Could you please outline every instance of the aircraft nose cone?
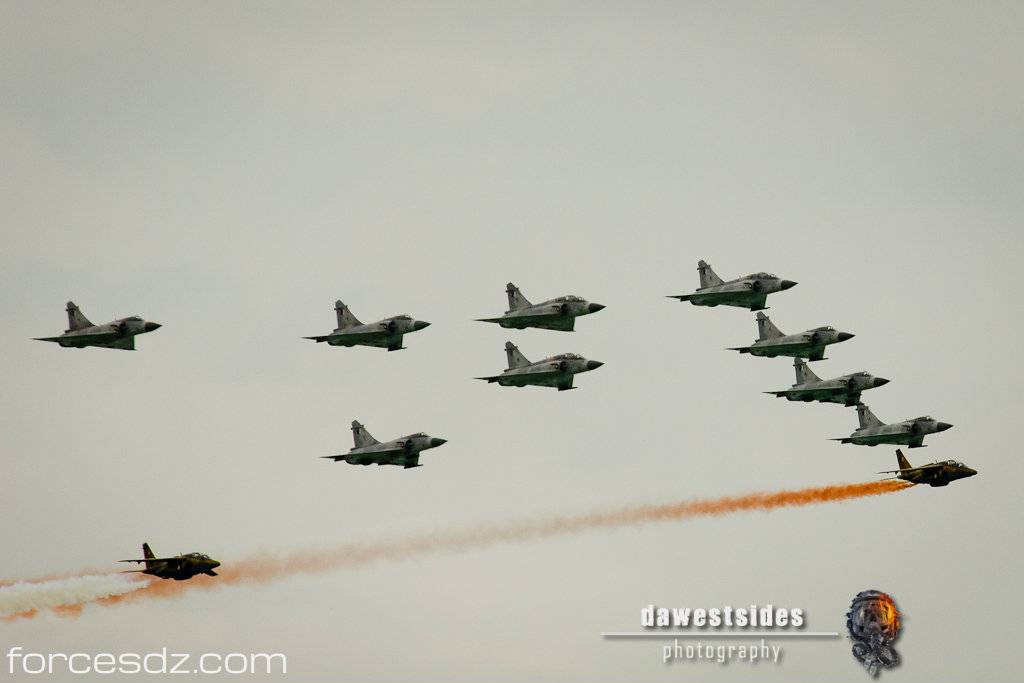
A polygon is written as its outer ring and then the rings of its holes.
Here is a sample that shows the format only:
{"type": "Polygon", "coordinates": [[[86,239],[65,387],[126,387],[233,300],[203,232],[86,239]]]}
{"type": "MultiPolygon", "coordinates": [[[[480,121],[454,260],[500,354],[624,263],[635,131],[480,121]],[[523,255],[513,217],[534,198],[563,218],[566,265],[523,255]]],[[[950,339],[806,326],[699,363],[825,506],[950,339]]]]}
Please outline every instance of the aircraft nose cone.
{"type": "Polygon", "coordinates": [[[879,387],[884,385],[890,382],[888,379],[880,377],[875,377],[873,380],[873,387],[879,387]]]}
{"type": "Polygon", "coordinates": [[[430,443],[430,447],[437,447],[442,445],[448,441],[442,438],[431,438],[430,443]]]}
{"type": "Polygon", "coordinates": [[[596,369],[600,367],[605,363],[598,361],[592,360],[588,360],[586,366],[588,371],[596,369]]]}
{"type": "Polygon", "coordinates": [[[425,321],[416,321],[414,324],[414,330],[420,330],[430,326],[430,323],[425,321]]]}
{"type": "Polygon", "coordinates": [[[146,322],[144,326],[144,332],[150,332],[160,328],[163,325],[153,322],[146,322]]]}
{"type": "Polygon", "coordinates": [[[937,431],[940,432],[945,431],[952,427],[953,425],[949,423],[939,422],[937,425],[937,431]]]}
{"type": "Polygon", "coordinates": [[[595,313],[599,311],[604,309],[605,307],[604,305],[595,303],[591,303],[588,307],[588,313],[595,313]]]}
{"type": "Polygon", "coordinates": [[[797,285],[798,283],[794,281],[786,280],[782,280],[780,284],[781,290],[787,290],[797,285]]]}
{"type": "Polygon", "coordinates": [[[855,335],[851,333],[843,332],[839,332],[837,336],[838,341],[842,342],[850,339],[854,337],[855,335]]]}

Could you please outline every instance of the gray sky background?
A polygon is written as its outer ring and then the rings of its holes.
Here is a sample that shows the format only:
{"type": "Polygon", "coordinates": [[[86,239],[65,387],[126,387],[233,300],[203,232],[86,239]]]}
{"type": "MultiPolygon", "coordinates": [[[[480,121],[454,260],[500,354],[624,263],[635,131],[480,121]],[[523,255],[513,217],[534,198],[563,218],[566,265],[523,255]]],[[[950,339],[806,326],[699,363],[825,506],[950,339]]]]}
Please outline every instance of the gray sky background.
{"type": "Polygon", "coordinates": [[[893,449],[840,446],[827,440],[853,431],[856,413],[838,406],[791,404],[759,393],[792,384],[791,364],[724,351],[756,338],[753,316],[740,309],[699,309],[663,298],[697,286],[696,259],[707,258],[723,278],[766,269],[801,284],[770,299],[772,320],[787,333],[827,323],[857,334],[813,368],[824,377],[864,368],[893,382],[866,395],[876,415],[892,421],[929,413],[956,426],[908,454],[915,463],[956,457],[980,469],[981,476],[950,486],[825,506],[611,530],[216,591],[0,626],[0,646],[42,651],[279,651],[288,654],[290,677],[313,680],[864,680],[844,641],[787,643],[784,666],[662,665],[656,644],[600,641],[598,631],[636,629],[641,607],[768,603],[804,607],[812,630],[840,630],[851,596],[873,586],[893,593],[908,617],[899,648],[906,663],[886,680],[1009,680],[1019,678],[1022,465],[1019,453],[1022,215],[1022,6],[1017,3],[174,3],[5,3],[0,6],[0,311],[0,431],[4,436],[1,576],[22,577],[113,565],[148,539],[159,553],[205,551],[226,563],[261,549],[284,551],[630,505],[871,479],[895,465],[893,449]],[[570,392],[500,389],[470,378],[502,370],[506,338],[532,359],[570,350],[607,362],[570,392]],[[402,311],[434,323],[398,353],[325,348],[299,338],[333,328],[333,300],[341,297],[364,322],[402,311]],[[570,333],[503,330],[471,320],[503,311],[509,279],[534,301],[573,292],[608,306],[570,333]],[[165,324],[131,353],[65,350],[29,339],[63,331],[68,298],[97,323],[134,313],[165,324]],[[420,429],[450,439],[416,470],[338,466],[317,457],[349,449],[353,417],[382,440],[420,429]]]}

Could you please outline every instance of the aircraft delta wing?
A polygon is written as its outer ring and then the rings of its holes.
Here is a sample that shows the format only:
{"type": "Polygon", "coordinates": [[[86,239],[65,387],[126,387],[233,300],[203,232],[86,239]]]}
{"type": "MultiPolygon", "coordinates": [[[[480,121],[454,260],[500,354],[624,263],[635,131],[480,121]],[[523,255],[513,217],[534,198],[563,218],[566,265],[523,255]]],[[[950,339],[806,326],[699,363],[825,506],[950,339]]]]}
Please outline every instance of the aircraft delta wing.
{"type": "Polygon", "coordinates": [[[887,424],[878,419],[864,403],[857,403],[859,426],[849,437],[831,439],[844,444],[875,446],[881,444],[906,445],[912,448],[924,447],[923,440],[926,435],[944,431],[954,426],[948,423],[940,422],[929,416],[918,417],[900,422],[887,424]]]}
{"type": "Polygon", "coordinates": [[[713,307],[722,305],[746,308],[752,311],[758,311],[767,308],[766,301],[769,294],[793,288],[797,283],[790,280],[784,280],[771,273],[758,272],[728,281],[724,281],[714,273],[709,264],[701,259],[698,263],[700,286],[693,294],[668,296],[683,301],[689,301],[692,305],[713,307]]]}
{"type": "Polygon", "coordinates": [[[404,314],[394,316],[363,325],[342,301],[338,300],[335,305],[337,326],[333,332],[324,335],[305,337],[318,343],[325,342],[331,346],[364,346],[386,348],[389,352],[404,349],[402,345],[404,335],[427,328],[431,323],[414,319],[404,314]]]}
{"type": "Polygon", "coordinates": [[[814,361],[823,360],[826,346],[845,341],[855,336],[851,333],[841,332],[830,326],[819,327],[796,334],[787,335],[780,331],[763,312],[758,312],[756,318],[758,326],[759,338],[752,345],[743,347],[732,347],[728,349],[757,356],[770,357],[785,356],[805,358],[814,361]]]}
{"type": "Polygon", "coordinates": [[[510,282],[506,287],[509,308],[501,317],[478,319],[478,321],[496,323],[505,328],[524,329],[529,327],[562,331],[573,331],[576,317],[598,312],[606,307],[602,305],[589,302],[581,297],[573,295],[560,296],[534,305],[524,296],[516,285],[510,282]]]}
{"type": "Polygon", "coordinates": [[[512,342],[508,341],[505,346],[508,368],[502,374],[476,378],[491,383],[497,383],[502,386],[542,386],[555,387],[560,391],[573,389],[573,380],[575,375],[597,369],[603,365],[601,361],[589,360],[575,353],[564,353],[535,362],[529,361],[512,342]]]}
{"type": "Polygon", "coordinates": [[[355,465],[396,465],[407,469],[420,466],[419,455],[424,450],[435,448],[446,443],[445,439],[430,436],[422,432],[408,435],[383,443],[376,440],[359,421],[353,421],[351,427],[353,434],[354,446],[347,454],[326,456],[320,456],[337,462],[341,461],[355,465]]]}
{"type": "Polygon", "coordinates": [[[115,320],[102,325],[95,325],[87,319],[74,302],[68,301],[66,307],[69,328],[61,335],[52,337],[34,338],[37,340],[54,342],[64,348],[79,348],[92,347],[125,350],[135,350],[135,336],[160,329],[161,325],[153,322],[146,321],[137,315],[115,320]]]}
{"type": "Polygon", "coordinates": [[[826,380],[820,379],[802,358],[796,357],[793,362],[797,381],[790,388],[785,390],[764,392],[779,397],[784,397],[790,401],[836,403],[848,406],[856,405],[860,400],[862,391],[887,384],[889,380],[862,371],[826,380]]]}

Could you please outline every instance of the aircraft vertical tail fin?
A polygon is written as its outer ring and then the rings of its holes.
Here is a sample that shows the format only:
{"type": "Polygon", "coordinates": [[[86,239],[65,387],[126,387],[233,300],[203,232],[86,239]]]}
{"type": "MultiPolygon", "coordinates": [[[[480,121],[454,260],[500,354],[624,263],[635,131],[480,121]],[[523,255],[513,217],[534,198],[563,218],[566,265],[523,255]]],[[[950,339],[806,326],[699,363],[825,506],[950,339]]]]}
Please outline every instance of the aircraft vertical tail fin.
{"type": "Polygon", "coordinates": [[[900,469],[911,469],[912,466],[904,455],[901,449],[897,449],[896,452],[897,459],[900,469]]]}
{"type": "Polygon", "coordinates": [[[69,301],[66,306],[68,321],[68,332],[94,326],[81,312],[77,305],[73,302],[69,301]]]}
{"type": "Polygon", "coordinates": [[[143,556],[147,560],[145,564],[148,569],[152,564],[148,561],[156,557],[147,542],[142,543],[143,556]]]}
{"type": "Polygon", "coordinates": [[[363,324],[353,315],[348,307],[340,300],[336,300],[335,307],[337,322],[337,330],[360,325],[363,324]]]}
{"type": "Polygon", "coordinates": [[[723,280],[715,273],[707,262],[700,260],[698,263],[698,270],[700,278],[700,288],[704,288],[723,284],[723,280]]]}
{"type": "Polygon", "coordinates": [[[381,443],[373,437],[369,432],[365,430],[364,426],[357,421],[353,420],[351,428],[353,433],[355,447],[360,448],[381,443]]]}
{"type": "Polygon", "coordinates": [[[523,295],[518,287],[513,283],[509,282],[506,287],[509,309],[511,311],[517,310],[531,306],[531,302],[523,295]]]}
{"type": "Polygon", "coordinates": [[[820,381],[820,378],[814,373],[803,359],[798,357],[794,359],[794,366],[796,378],[796,384],[803,384],[820,381]]]}
{"type": "Polygon", "coordinates": [[[868,406],[862,403],[857,403],[857,410],[860,429],[872,427],[882,426],[884,423],[875,416],[870,410],[868,406]]]}
{"type": "Polygon", "coordinates": [[[758,312],[756,318],[758,327],[759,341],[767,340],[784,336],[784,334],[773,324],[768,316],[762,312],[758,312]]]}
{"type": "Polygon", "coordinates": [[[513,369],[530,365],[530,361],[526,358],[512,342],[507,341],[505,347],[509,369],[513,369]]]}

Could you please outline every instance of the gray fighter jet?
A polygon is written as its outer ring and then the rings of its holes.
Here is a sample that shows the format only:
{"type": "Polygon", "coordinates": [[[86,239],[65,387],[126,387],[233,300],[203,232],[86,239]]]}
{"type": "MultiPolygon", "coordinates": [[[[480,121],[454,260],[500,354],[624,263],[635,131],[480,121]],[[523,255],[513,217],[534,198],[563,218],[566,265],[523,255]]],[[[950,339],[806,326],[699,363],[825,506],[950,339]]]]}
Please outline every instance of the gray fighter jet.
{"type": "Polygon", "coordinates": [[[582,298],[574,295],[561,296],[538,304],[533,304],[523,296],[518,287],[510,282],[506,287],[509,309],[502,317],[479,319],[479,321],[496,323],[505,328],[524,329],[530,327],[563,331],[573,331],[576,317],[597,312],[605,308],[603,305],[589,302],[582,298]]]}
{"type": "Polygon", "coordinates": [[[698,263],[698,271],[700,279],[700,286],[693,294],[668,296],[683,301],[688,301],[693,305],[714,307],[720,305],[724,305],[748,308],[752,311],[764,310],[768,294],[786,290],[797,285],[795,281],[779,279],[776,275],[763,272],[755,273],[728,281],[724,281],[714,273],[709,264],[701,259],[698,263]]]}
{"type": "Polygon", "coordinates": [[[66,306],[69,329],[59,336],[34,339],[38,340],[54,342],[63,347],[77,348],[94,347],[124,350],[135,350],[134,336],[159,329],[161,325],[154,322],[148,322],[137,316],[132,316],[101,325],[94,325],[83,315],[77,305],[69,301],[66,306]]]}
{"type": "Polygon", "coordinates": [[[851,406],[859,403],[862,391],[887,384],[890,380],[879,377],[875,377],[866,372],[862,371],[827,380],[821,380],[809,367],[802,358],[794,358],[796,383],[788,390],[764,392],[779,397],[784,397],[791,401],[835,403],[851,406]]]}
{"type": "Polygon", "coordinates": [[[824,360],[825,346],[845,341],[856,335],[837,331],[831,326],[820,327],[796,334],[786,335],[779,330],[763,312],[757,312],[757,319],[759,338],[751,346],[741,347],[733,347],[729,349],[753,355],[770,357],[787,356],[806,358],[812,361],[824,360]]]}
{"type": "Polygon", "coordinates": [[[502,386],[513,386],[522,387],[527,385],[557,387],[559,391],[573,389],[573,381],[574,375],[596,369],[602,366],[602,362],[587,359],[577,354],[571,353],[560,354],[533,363],[522,355],[517,347],[509,341],[505,345],[509,368],[500,375],[476,378],[492,383],[496,382],[502,386]]]}
{"type": "Polygon", "coordinates": [[[937,421],[929,416],[919,417],[896,423],[886,424],[877,418],[864,403],[857,403],[857,410],[860,426],[849,437],[832,439],[847,444],[875,446],[879,444],[907,445],[911,448],[924,447],[923,440],[926,435],[941,432],[951,428],[951,424],[937,421]]]}
{"type": "Polygon", "coordinates": [[[318,343],[325,342],[329,345],[350,347],[359,345],[386,348],[389,352],[406,348],[402,344],[404,334],[421,330],[429,326],[430,322],[415,320],[407,315],[397,315],[372,323],[362,324],[342,301],[337,300],[335,306],[338,327],[328,335],[305,337],[318,343]]]}
{"type": "Polygon", "coordinates": [[[353,421],[351,427],[355,444],[348,454],[321,457],[356,465],[400,465],[406,469],[420,466],[419,455],[424,450],[437,447],[446,443],[446,439],[432,437],[422,432],[405,436],[383,443],[378,441],[357,421],[353,421]]]}

